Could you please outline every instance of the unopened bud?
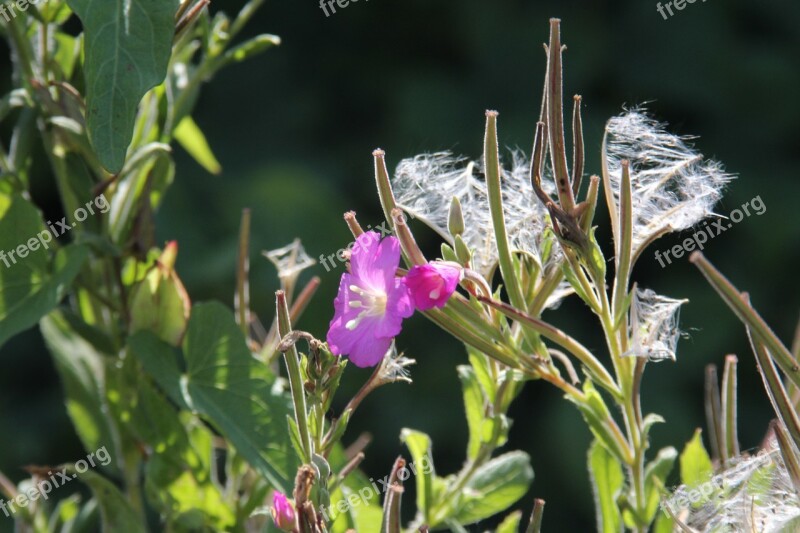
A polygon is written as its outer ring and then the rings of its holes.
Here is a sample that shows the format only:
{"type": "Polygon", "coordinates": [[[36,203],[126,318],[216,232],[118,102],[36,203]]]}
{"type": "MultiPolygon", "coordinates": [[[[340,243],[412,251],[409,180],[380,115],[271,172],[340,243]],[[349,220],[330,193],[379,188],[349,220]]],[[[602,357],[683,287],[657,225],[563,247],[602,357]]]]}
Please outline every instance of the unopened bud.
{"type": "Polygon", "coordinates": [[[130,320],[130,333],[142,330],[151,331],[161,339],[174,346],[179,346],[186,329],[190,312],[190,299],[174,268],[177,255],[177,243],[173,241],[167,245],[154,266],[149,271],[142,280],[133,287],[129,300],[130,320]]]}
{"type": "Polygon", "coordinates": [[[465,229],[465,224],[461,204],[457,197],[452,197],[452,198],[449,210],[448,223],[448,230],[453,237],[460,235],[462,235],[465,229]]]}

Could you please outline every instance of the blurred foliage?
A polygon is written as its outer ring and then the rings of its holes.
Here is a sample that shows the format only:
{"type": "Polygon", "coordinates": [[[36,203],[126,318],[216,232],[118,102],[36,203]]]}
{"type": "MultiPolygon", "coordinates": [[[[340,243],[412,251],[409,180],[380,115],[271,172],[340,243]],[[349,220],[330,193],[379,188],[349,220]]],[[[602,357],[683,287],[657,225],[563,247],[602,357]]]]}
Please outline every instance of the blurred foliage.
{"type": "MultiPolygon", "coordinates": [[[[698,148],[739,175],[718,209],[723,215],[759,194],[768,208],[763,216],[749,218],[706,245],[706,253],[738,286],[754,295],[754,304],[782,338],[790,339],[798,317],[797,288],[787,288],[800,260],[800,230],[791,218],[800,188],[795,174],[800,160],[795,131],[800,115],[797,88],[800,84],[800,3],[766,4],[742,0],[692,4],[665,22],[650,0],[451,2],[381,0],[355,3],[326,18],[316,2],[267,2],[241,38],[267,30],[282,36],[282,47],[245,65],[232,66],[200,96],[194,116],[224,169],[219,177],[211,175],[178,150],[176,180],[160,211],[158,241],[178,240],[182,250],[178,265],[188,291],[198,300],[233,301],[237,229],[241,207],[253,208],[253,250],[275,248],[299,236],[312,256],[333,254],[351,240],[340,214],[354,208],[363,225],[379,223],[380,211],[372,180],[371,149],[385,148],[390,168],[403,157],[446,148],[475,157],[480,151],[484,108],[501,112],[500,143],[529,150],[539,105],[548,17],[562,17],[567,45],[565,91],[583,94],[588,172],[598,172],[602,124],[624,105],[650,101],[649,109],[679,133],[699,133],[698,148]]],[[[772,416],[741,326],[686,259],[662,269],[649,253],[640,261],[636,275],[644,286],[691,301],[680,317],[687,337],[680,342],[677,363],[662,363],[648,372],[644,385],[644,411],[656,405],[670,424],[652,430],[653,449],[669,444],[681,449],[703,423],[702,390],[704,364],[721,363],[726,353],[740,353],[740,435],[744,449],[758,445],[772,416]]],[[[432,437],[437,468],[457,470],[468,428],[451,410],[462,402],[455,366],[467,360],[461,345],[416,316],[397,345],[419,361],[412,371],[414,385],[381,390],[365,404],[351,431],[380,420],[363,466],[368,475],[385,473],[391,465],[386,460],[403,451],[399,428],[414,426],[432,437]]],[[[0,351],[0,468],[15,480],[24,476],[17,465],[64,462],[82,456],[81,445],[68,420],[56,374],[37,331],[31,331],[8,342],[0,351]]],[[[589,531],[593,523],[591,492],[585,470],[585,451],[591,438],[576,411],[547,387],[530,383],[514,406],[508,448],[529,451],[537,476],[530,494],[548,500],[544,525],[589,531]]],[[[342,266],[328,272],[317,266],[324,284],[299,328],[322,331],[332,315],[332,301],[342,266]]],[[[274,273],[266,261],[254,260],[251,270],[252,309],[262,316],[271,316],[274,273]]],[[[583,304],[573,299],[560,314],[587,347],[604,348],[583,304]]],[[[53,181],[42,165],[33,169],[34,197],[50,217],[60,217],[53,181]]],[[[364,371],[346,375],[342,398],[368,376],[364,371]]],[[[238,11],[243,0],[217,0],[211,10],[238,11]]],[[[654,245],[661,250],[683,239],[675,234],[654,245]]],[[[0,83],[10,86],[5,62],[0,83]]],[[[611,235],[599,235],[600,244],[609,244],[611,235]]],[[[0,519],[0,531],[11,523],[0,519]]]]}

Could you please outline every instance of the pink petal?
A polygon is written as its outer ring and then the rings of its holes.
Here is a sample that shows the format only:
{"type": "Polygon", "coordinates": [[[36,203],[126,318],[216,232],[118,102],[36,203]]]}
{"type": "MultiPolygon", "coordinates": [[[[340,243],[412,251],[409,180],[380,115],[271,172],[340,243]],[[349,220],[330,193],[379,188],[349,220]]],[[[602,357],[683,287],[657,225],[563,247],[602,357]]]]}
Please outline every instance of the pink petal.
{"type": "Polygon", "coordinates": [[[351,252],[351,274],[371,288],[384,290],[391,286],[390,281],[395,277],[400,258],[400,246],[396,238],[390,236],[382,240],[377,232],[372,231],[364,233],[357,238],[351,252]]]}

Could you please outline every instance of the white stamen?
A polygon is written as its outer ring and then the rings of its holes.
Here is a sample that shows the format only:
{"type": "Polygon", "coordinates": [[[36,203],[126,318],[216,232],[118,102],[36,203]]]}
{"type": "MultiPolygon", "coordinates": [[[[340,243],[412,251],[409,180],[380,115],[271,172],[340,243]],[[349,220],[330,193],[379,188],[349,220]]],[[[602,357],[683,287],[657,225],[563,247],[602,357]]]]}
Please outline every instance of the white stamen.
{"type": "Polygon", "coordinates": [[[348,302],[348,307],[356,309],[363,309],[355,318],[348,321],[345,325],[346,329],[351,331],[357,328],[363,319],[369,317],[380,316],[384,314],[386,310],[387,297],[386,293],[380,290],[372,290],[363,288],[354,284],[349,286],[350,291],[361,298],[360,300],[352,300],[348,302]]]}

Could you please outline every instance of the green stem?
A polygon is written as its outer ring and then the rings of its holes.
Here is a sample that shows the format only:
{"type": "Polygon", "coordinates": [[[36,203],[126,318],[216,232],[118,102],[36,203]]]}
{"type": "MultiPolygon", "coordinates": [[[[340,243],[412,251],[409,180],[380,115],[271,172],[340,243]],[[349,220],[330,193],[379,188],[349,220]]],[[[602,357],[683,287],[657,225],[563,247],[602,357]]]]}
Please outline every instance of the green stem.
{"type": "MultiPolygon", "coordinates": [[[[300,370],[299,355],[293,344],[283,353],[287,369],[294,408],[296,422],[304,454],[303,461],[309,463],[314,452],[307,421],[307,413],[303,383],[300,370]]],[[[278,325],[278,329],[281,339],[292,331],[292,327],[285,294],[283,291],[276,291],[276,314],[278,325]]]]}
{"type": "Polygon", "coordinates": [[[613,317],[620,317],[623,312],[622,306],[626,300],[631,266],[632,242],[632,230],[633,224],[631,179],[628,161],[622,161],[622,178],[620,194],[619,221],[620,232],[617,236],[616,273],[612,297],[613,307],[613,317]]]}
{"type": "Polygon", "coordinates": [[[237,269],[237,288],[235,305],[237,320],[245,338],[249,338],[250,319],[249,298],[249,250],[250,230],[251,212],[249,208],[244,208],[242,212],[239,237],[239,249],[237,269]]]}
{"type": "Polygon", "coordinates": [[[497,133],[496,125],[498,112],[494,111],[486,111],[486,127],[484,147],[484,160],[489,204],[496,244],[498,251],[498,260],[502,277],[512,305],[518,309],[528,309],[525,301],[519,281],[517,277],[511,252],[506,228],[503,209],[497,133]]]}
{"type": "Polygon", "coordinates": [[[757,335],[769,350],[780,368],[796,386],[800,386],[800,368],[788,348],[784,346],[775,334],[751,305],[743,298],[743,294],[734,286],[699,252],[693,252],[689,259],[693,263],[699,268],[708,281],[741,321],[757,335]]]}

